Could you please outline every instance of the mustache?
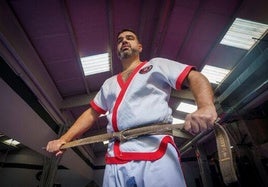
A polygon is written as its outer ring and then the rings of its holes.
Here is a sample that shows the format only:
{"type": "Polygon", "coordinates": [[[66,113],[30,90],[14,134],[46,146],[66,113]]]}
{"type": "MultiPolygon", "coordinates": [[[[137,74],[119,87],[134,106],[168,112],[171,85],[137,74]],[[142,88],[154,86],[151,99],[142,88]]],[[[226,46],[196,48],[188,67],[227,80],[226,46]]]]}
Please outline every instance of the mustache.
{"type": "Polygon", "coordinates": [[[129,44],[126,44],[122,45],[120,49],[121,51],[125,48],[127,48],[125,47],[131,48],[131,45],[129,44]]]}
{"type": "Polygon", "coordinates": [[[118,51],[117,55],[119,59],[124,60],[122,59],[126,59],[134,55],[139,54],[139,51],[135,49],[133,49],[131,48],[129,52],[129,50],[127,51],[122,50],[118,51]]]}

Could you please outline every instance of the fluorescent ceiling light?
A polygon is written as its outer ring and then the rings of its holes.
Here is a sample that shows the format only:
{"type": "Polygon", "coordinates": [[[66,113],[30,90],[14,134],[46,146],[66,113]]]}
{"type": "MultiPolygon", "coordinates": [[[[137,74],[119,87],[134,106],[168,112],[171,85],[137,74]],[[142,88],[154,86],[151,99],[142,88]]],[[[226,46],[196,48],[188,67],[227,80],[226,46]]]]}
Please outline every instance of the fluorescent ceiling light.
{"type": "Polygon", "coordinates": [[[242,19],[238,18],[237,17],[220,43],[221,44],[225,45],[239,48],[243,49],[248,50],[262,37],[267,30],[268,29],[268,25],[260,23],[242,19]]]}
{"type": "Polygon", "coordinates": [[[219,84],[226,76],[230,71],[230,70],[225,69],[213,66],[207,65],[205,65],[201,72],[204,75],[208,78],[209,82],[216,84],[219,84]]]}
{"type": "Polygon", "coordinates": [[[178,118],[174,118],[173,116],[173,120],[172,124],[180,124],[185,122],[186,121],[178,118]]]}
{"type": "Polygon", "coordinates": [[[109,114],[108,110],[105,114],[101,114],[99,117],[107,116],[109,114]]]}
{"type": "Polygon", "coordinates": [[[104,72],[110,71],[110,58],[109,53],[103,53],[105,54],[100,54],[86,57],[82,57],[81,60],[82,65],[85,77],[86,76],[91,75],[104,72]]]}
{"type": "Polygon", "coordinates": [[[191,113],[197,110],[197,106],[195,105],[182,102],[178,105],[178,106],[176,110],[179,111],[181,111],[187,113],[191,113]]]}
{"type": "Polygon", "coordinates": [[[3,143],[10,146],[16,146],[20,144],[21,143],[13,139],[7,139],[9,140],[4,140],[3,143]]]}
{"type": "Polygon", "coordinates": [[[109,143],[109,140],[104,140],[106,141],[103,141],[104,146],[105,145],[109,143]]]}

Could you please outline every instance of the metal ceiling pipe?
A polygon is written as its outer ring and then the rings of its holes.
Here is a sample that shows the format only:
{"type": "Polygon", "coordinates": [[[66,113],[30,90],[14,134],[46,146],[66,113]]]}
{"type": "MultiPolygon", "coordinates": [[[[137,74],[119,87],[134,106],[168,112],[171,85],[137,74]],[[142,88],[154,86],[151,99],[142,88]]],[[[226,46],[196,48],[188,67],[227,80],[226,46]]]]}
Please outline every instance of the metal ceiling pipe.
{"type": "Polygon", "coordinates": [[[181,147],[179,148],[181,156],[182,155],[186,153],[191,150],[194,146],[192,146],[201,139],[212,132],[214,130],[212,129],[211,129],[207,131],[204,131],[196,135],[196,136],[181,147]]]}
{"type": "Polygon", "coordinates": [[[228,118],[229,117],[235,112],[239,114],[242,112],[236,112],[239,111],[245,106],[249,103],[255,98],[256,98],[263,93],[268,90],[268,80],[267,80],[253,90],[245,97],[238,102],[232,107],[229,108],[225,113],[226,113],[223,119],[223,120],[228,118]]]}
{"type": "MultiPolygon", "coordinates": [[[[249,77],[255,72],[260,69],[265,68],[267,69],[267,67],[264,63],[268,60],[268,49],[266,49],[259,57],[244,70],[243,71],[228,87],[217,99],[217,100],[220,104],[222,102],[229,96],[241,85],[248,80],[249,77]]],[[[240,72],[236,73],[239,74],[240,72]]]]}
{"type": "MultiPolygon", "coordinates": [[[[268,69],[265,63],[268,59],[268,49],[266,49],[255,61],[244,70],[236,81],[233,82],[222,94],[218,100],[220,104],[222,102],[226,99],[241,85],[247,81],[250,76],[258,70],[267,71],[268,69]]],[[[219,123],[221,123],[227,120],[233,113],[238,111],[249,103],[255,98],[256,98],[266,91],[267,91],[268,85],[268,80],[266,80],[259,85],[258,85],[246,95],[242,98],[226,111],[224,111],[224,115],[220,119],[219,123]]],[[[194,144],[202,142],[212,135],[212,130],[207,130],[209,131],[202,132],[197,135],[192,139],[187,142],[182,146],[179,149],[182,155],[192,149],[194,144]]]]}
{"type": "MultiPolygon", "coordinates": [[[[262,94],[263,92],[267,91],[268,87],[268,80],[267,80],[258,87],[250,92],[247,96],[242,99],[234,106],[228,110],[224,116],[220,119],[219,123],[226,121],[233,113],[234,111],[238,111],[239,110],[244,106],[250,102],[252,98],[255,98],[262,94]]],[[[196,143],[200,143],[204,141],[213,134],[213,129],[210,129],[210,130],[202,132],[195,136],[195,137],[185,144],[180,148],[179,148],[181,155],[185,154],[187,152],[192,149],[194,144],[196,143]]]]}

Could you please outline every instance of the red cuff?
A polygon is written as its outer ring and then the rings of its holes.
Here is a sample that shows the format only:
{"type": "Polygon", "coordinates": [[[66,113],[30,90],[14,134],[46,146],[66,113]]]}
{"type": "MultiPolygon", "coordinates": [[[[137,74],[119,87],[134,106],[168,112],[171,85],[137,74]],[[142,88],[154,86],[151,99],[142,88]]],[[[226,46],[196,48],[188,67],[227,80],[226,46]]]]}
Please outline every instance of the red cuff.
{"type": "Polygon", "coordinates": [[[176,88],[177,90],[181,89],[183,82],[191,70],[195,69],[195,67],[191,66],[187,66],[180,75],[177,79],[176,84],[176,88]]]}
{"type": "Polygon", "coordinates": [[[94,101],[95,100],[91,100],[90,103],[91,107],[98,113],[101,114],[105,114],[106,112],[107,111],[103,109],[97,105],[94,101]]]}

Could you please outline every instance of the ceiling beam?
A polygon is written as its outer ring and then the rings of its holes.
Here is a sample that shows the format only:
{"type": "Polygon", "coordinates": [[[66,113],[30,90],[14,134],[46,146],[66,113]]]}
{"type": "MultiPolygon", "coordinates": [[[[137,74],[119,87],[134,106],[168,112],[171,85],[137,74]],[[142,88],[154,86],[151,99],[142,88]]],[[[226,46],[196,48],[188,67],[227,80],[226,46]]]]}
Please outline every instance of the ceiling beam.
{"type": "Polygon", "coordinates": [[[95,96],[97,92],[93,92],[93,93],[81,95],[74,96],[72,97],[68,97],[63,100],[61,104],[61,110],[65,110],[77,107],[89,105],[90,100],[92,100],[95,96]]]}
{"type": "Polygon", "coordinates": [[[113,42],[114,35],[114,31],[113,18],[113,14],[112,1],[110,0],[106,0],[106,6],[108,29],[108,51],[111,56],[111,63],[110,61],[111,65],[111,73],[113,76],[115,72],[118,72],[114,70],[116,69],[115,68],[116,64],[115,64],[113,59],[115,58],[113,54],[113,48],[114,40],[113,42]]]}
{"type": "Polygon", "coordinates": [[[29,39],[16,16],[6,1],[0,1],[0,51],[1,55],[6,62],[14,71],[27,85],[33,92],[37,96],[39,101],[53,117],[60,124],[64,124],[65,120],[60,111],[59,110],[59,106],[62,98],[55,85],[53,81],[49,75],[39,55],[29,39]]]}
{"type": "Polygon", "coordinates": [[[76,34],[73,28],[72,22],[71,20],[69,11],[68,6],[65,0],[63,0],[59,2],[61,2],[61,6],[62,12],[64,16],[65,21],[71,41],[75,56],[78,64],[79,64],[79,68],[81,72],[80,74],[82,77],[85,88],[87,93],[90,93],[89,87],[87,82],[84,75],[82,65],[79,54],[79,51],[77,43],[76,34]]]}
{"type": "Polygon", "coordinates": [[[168,0],[164,1],[161,1],[164,3],[160,5],[161,7],[160,17],[156,27],[154,30],[155,30],[154,35],[151,46],[150,54],[150,58],[157,56],[160,50],[163,45],[163,41],[165,37],[168,26],[169,20],[173,10],[175,1],[173,0],[168,0]]]}
{"type": "MultiPolygon", "coordinates": [[[[89,105],[90,100],[92,100],[95,96],[97,93],[98,92],[93,92],[93,93],[81,95],[70,97],[65,98],[62,102],[61,105],[60,109],[63,110],[65,110],[73,108],[82,106],[86,106],[89,105]]],[[[171,97],[179,98],[181,99],[194,100],[194,98],[192,92],[188,89],[184,89],[186,90],[172,90],[171,95],[171,97]]]]}
{"type": "Polygon", "coordinates": [[[213,51],[217,47],[224,36],[232,24],[235,19],[236,16],[240,10],[243,4],[244,0],[240,0],[237,4],[236,7],[233,12],[232,15],[231,15],[229,20],[225,27],[220,33],[215,41],[211,46],[208,52],[205,57],[201,60],[200,67],[201,68],[205,66],[206,64],[207,59],[209,58],[213,51]]]}
{"type": "Polygon", "coordinates": [[[178,45],[178,50],[176,55],[175,60],[179,60],[179,58],[181,54],[182,50],[183,52],[184,47],[188,42],[191,37],[192,33],[193,32],[196,25],[196,23],[202,9],[202,7],[204,3],[204,1],[199,1],[199,4],[197,9],[196,9],[192,19],[191,22],[190,27],[189,25],[188,30],[186,36],[185,36],[183,41],[181,45],[179,47],[178,45]]]}
{"type": "Polygon", "coordinates": [[[138,36],[140,41],[143,41],[143,35],[145,28],[147,24],[146,23],[146,19],[143,19],[146,17],[147,7],[146,5],[148,4],[145,4],[149,2],[147,1],[141,1],[141,7],[140,5],[141,13],[140,19],[139,21],[138,32],[138,36]]]}
{"type": "Polygon", "coordinates": [[[194,97],[192,93],[189,89],[179,90],[175,90],[173,89],[171,93],[171,97],[183,99],[190,100],[195,100],[194,97]]]}

